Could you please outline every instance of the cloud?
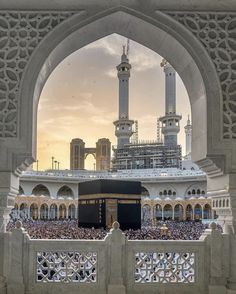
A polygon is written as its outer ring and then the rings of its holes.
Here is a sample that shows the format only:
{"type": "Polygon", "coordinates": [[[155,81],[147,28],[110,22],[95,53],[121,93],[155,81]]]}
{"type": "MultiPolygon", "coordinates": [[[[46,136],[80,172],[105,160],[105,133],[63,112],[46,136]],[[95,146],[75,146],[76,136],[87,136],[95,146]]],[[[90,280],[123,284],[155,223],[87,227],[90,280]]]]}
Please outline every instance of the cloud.
{"type": "Polygon", "coordinates": [[[111,112],[113,113],[105,114],[106,113],[101,114],[98,116],[93,116],[91,117],[91,121],[95,123],[96,124],[105,126],[106,125],[111,125],[112,123],[115,119],[117,115],[115,112],[111,112]]]}
{"type": "Polygon", "coordinates": [[[116,34],[113,34],[105,38],[99,40],[90,44],[85,47],[87,49],[96,49],[100,48],[104,50],[107,54],[114,56],[120,56],[120,55],[122,52],[122,45],[126,44],[126,38],[116,34]]]}
{"type": "Polygon", "coordinates": [[[117,78],[117,73],[116,69],[111,69],[105,72],[105,73],[108,77],[113,78],[117,78]]]}
{"type": "MultiPolygon", "coordinates": [[[[137,71],[139,72],[148,70],[159,66],[162,59],[157,53],[143,46],[132,41],[130,41],[130,49],[129,56],[133,71],[137,71]]],[[[107,54],[114,56],[120,57],[122,53],[122,45],[126,45],[127,39],[123,37],[116,34],[111,35],[106,38],[97,41],[86,46],[87,49],[101,49],[107,54]]],[[[106,75],[113,77],[116,75],[110,71],[106,75]]]]}

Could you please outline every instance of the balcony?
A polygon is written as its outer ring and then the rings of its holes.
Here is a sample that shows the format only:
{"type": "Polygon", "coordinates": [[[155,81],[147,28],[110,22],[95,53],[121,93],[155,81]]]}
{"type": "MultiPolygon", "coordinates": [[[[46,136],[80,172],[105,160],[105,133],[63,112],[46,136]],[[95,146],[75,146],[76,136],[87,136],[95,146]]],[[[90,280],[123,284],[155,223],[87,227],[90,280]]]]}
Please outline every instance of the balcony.
{"type": "Polygon", "coordinates": [[[223,255],[221,251],[228,241],[227,236],[217,231],[214,222],[210,229],[206,230],[199,240],[193,241],[137,240],[128,240],[119,228],[119,224],[116,221],[104,240],[31,240],[18,221],[17,226],[10,235],[11,244],[5,257],[5,261],[9,267],[7,293],[30,293],[41,294],[48,293],[52,294],[65,293],[73,294],[78,293],[114,294],[163,293],[175,294],[192,293],[204,294],[209,293],[225,293],[225,283],[227,275],[227,265],[229,261],[227,254],[223,255]],[[222,290],[222,292],[211,292],[212,289],[222,290]]]}

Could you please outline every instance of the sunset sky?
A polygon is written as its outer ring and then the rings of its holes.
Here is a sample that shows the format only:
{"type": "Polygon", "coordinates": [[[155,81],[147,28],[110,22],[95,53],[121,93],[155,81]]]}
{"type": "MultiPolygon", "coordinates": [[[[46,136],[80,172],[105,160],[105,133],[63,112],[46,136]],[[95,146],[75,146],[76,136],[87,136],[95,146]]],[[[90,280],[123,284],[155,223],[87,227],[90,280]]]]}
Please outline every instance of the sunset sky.
{"type": "MultiPolygon", "coordinates": [[[[120,62],[120,57],[122,53],[122,46],[128,41],[124,37],[114,34],[87,45],[70,55],[59,64],[50,76],[45,85],[41,95],[38,110],[38,129],[37,158],[39,162],[39,170],[51,168],[51,156],[60,162],[60,169],[69,169],[70,145],[71,138],[82,138],[88,147],[94,147],[97,140],[103,137],[109,138],[114,146],[116,143],[113,121],[118,118],[118,81],[116,67],[120,62]]],[[[164,86],[165,88],[163,70],[160,66],[161,56],[136,42],[130,41],[130,48],[129,59],[132,66],[130,82],[129,118],[139,121],[139,139],[156,140],[156,123],[157,117],[164,115],[164,86]]],[[[187,116],[190,112],[190,105],[187,93],[181,80],[177,74],[177,113],[182,114],[181,131],[178,138],[183,147],[183,156],[185,152],[185,143],[184,128],[186,124],[187,116]]],[[[93,169],[94,160],[92,156],[88,156],[85,163],[86,168],[93,169]]]]}

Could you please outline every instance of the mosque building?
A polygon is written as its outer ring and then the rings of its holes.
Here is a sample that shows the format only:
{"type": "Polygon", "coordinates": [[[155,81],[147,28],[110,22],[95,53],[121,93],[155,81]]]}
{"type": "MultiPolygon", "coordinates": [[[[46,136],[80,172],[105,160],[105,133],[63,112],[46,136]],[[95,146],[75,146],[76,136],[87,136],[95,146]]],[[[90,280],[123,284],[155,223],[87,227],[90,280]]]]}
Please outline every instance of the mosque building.
{"type": "Polygon", "coordinates": [[[137,121],[129,119],[129,82],[131,66],[124,46],[121,62],[117,67],[117,73],[119,81],[119,111],[118,120],[114,121],[117,146],[113,148],[114,154],[111,167],[111,142],[106,138],[97,139],[96,147],[85,147],[85,142],[79,138],[74,138],[70,145],[70,170],[26,171],[21,177],[19,194],[16,200],[13,218],[54,219],[78,218],[79,182],[103,179],[135,181],[140,181],[142,186],[142,221],[158,219],[192,220],[211,219],[215,217],[212,208],[211,198],[207,198],[206,187],[206,175],[191,160],[191,132],[192,128],[189,116],[185,127],[186,143],[186,153],[182,161],[182,152],[177,140],[177,136],[180,130],[181,115],[176,114],[176,73],[173,67],[164,59],[161,64],[165,75],[165,115],[158,119],[158,129],[160,124],[164,142],[159,138],[154,142],[138,142],[138,128],[137,121]],[[92,171],[88,171],[83,168],[86,157],[91,153],[96,160],[96,168],[92,171]]]}

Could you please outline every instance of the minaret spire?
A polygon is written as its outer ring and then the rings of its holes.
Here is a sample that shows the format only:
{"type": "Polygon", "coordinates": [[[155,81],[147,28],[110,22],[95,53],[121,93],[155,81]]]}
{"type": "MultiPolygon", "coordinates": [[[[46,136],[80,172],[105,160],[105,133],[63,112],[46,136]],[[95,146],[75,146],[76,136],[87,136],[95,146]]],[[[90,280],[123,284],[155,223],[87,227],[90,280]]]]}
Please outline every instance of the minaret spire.
{"type": "Polygon", "coordinates": [[[130,66],[129,60],[126,54],[125,50],[125,46],[123,46],[123,53],[121,57],[121,62],[117,67],[117,74],[119,81],[119,113],[118,120],[114,122],[114,124],[116,128],[115,134],[117,137],[117,148],[121,148],[126,144],[130,143],[130,137],[133,135],[132,126],[134,122],[133,120],[129,120],[129,83],[131,64],[130,66]]]}
{"type": "Polygon", "coordinates": [[[161,117],[160,120],[162,124],[162,132],[164,136],[164,144],[168,146],[177,146],[177,134],[179,133],[180,129],[179,121],[182,119],[181,115],[177,115],[176,112],[176,73],[173,67],[164,59],[163,59],[161,63],[161,67],[163,67],[165,75],[165,116],[161,117]]]}
{"type": "Polygon", "coordinates": [[[189,118],[189,114],[188,117],[187,124],[184,128],[185,130],[185,134],[186,138],[185,136],[186,148],[186,156],[184,156],[188,159],[191,159],[191,148],[192,132],[192,126],[189,118]]]}

